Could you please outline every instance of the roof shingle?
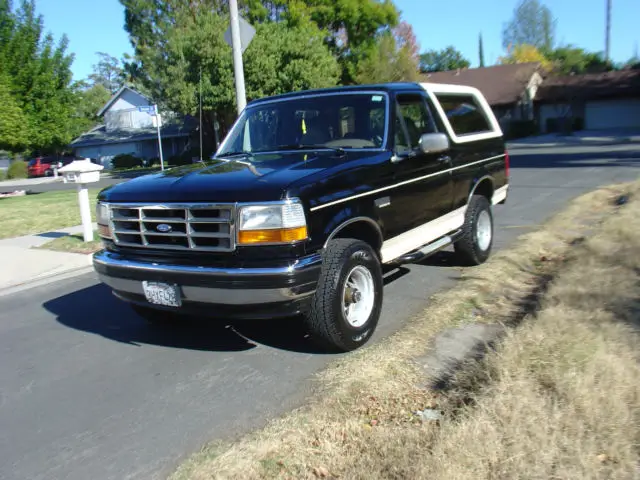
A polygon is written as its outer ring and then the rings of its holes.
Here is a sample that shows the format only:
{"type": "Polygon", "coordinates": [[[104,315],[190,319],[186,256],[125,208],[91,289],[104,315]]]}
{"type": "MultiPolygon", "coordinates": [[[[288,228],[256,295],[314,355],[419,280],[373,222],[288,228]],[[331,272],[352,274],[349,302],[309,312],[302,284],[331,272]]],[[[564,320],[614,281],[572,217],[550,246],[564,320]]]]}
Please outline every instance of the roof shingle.
{"type": "Polygon", "coordinates": [[[464,85],[474,87],[481,91],[491,106],[511,104],[519,100],[534,73],[539,70],[540,64],[536,62],[531,63],[496,65],[497,66],[429,73],[421,75],[421,82],[427,82],[445,84],[464,85]]]}
{"type": "Polygon", "coordinates": [[[565,76],[548,77],[538,90],[535,102],[553,102],[565,97],[579,98],[584,100],[602,98],[640,96],[640,70],[623,70],[617,71],[589,74],[565,76]]]}

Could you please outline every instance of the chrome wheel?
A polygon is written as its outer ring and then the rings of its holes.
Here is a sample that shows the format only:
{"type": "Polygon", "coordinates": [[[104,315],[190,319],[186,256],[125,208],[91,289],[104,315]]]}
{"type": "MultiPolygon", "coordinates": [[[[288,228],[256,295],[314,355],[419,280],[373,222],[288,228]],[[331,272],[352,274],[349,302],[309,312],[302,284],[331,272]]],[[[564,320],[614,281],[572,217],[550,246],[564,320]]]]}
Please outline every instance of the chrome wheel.
{"type": "Polygon", "coordinates": [[[371,272],[365,266],[359,265],[351,270],[347,276],[343,289],[342,302],[342,306],[345,318],[349,325],[356,328],[360,327],[366,323],[370,316],[374,306],[375,295],[374,282],[371,272]]]}
{"type": "Polygon", "coordinates": [[[483,251],[486,251],[489,247],[491,243],[492,235],[492,230],[491,219],[488,210],[482,210],[479,214],[477,219],[476,228],[476,240],[478,248],[483,251]]]}

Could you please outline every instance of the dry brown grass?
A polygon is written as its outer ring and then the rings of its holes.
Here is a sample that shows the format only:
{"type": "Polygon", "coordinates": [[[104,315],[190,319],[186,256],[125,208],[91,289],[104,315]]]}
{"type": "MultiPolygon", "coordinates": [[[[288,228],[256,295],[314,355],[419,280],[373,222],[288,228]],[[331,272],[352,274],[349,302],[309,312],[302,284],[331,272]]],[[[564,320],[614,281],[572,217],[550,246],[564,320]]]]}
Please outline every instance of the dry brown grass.
{"type": "MultiPolygon", "coordinates": [[[[539,312],[510,334],[495,353],[490,354],[481,366],[481,374],[491,379],[476,395],[476,404],[463,410],[457,420],[444,424],[431,453],[416,476],[437,479],[522,478],[566,478],[577,479],[604,478],[640,478],[640,364],[639,344],[640,310],[638,287],[640,283],[640,218],[637,213],[640,200],[636,200],[607,221],[585,244],[574,251],[566,269],[562,269],[544,297],[539,312]]],[[[469,387],[462,378],[460,388],[469,387]]]]}
{"type": "Polygon", "coordinates": [[[352,479],[413,478],[586,478],[595,477],[627,478],[637,443],[637,413],[639,376],[630,328],[619,321],[633,286],[632,268],[618,266],[622,276],[606,265],[640,255],[640,234],[633,240],[628,225],[640,231],[640,224],[633,215],[640,201],[622,208],[619,218],[609,215],[616,210],[611,200],[621,192],[640,192],[640,183],[612,186],[581,197],[538,231],[523,236],[514,249],[496,254],[486,265],[465,271],[466,280],[453,289],[431,298],[430,307],[396,335],[341,359],[320,375],[317,394],[306,406],[231,445],[211,445],[192,457],[174,474],[173,479],[240,478],[244,479],[338,477],[352,479]],[[472,322],[505,323],[521,313],[531,292],[566,265],[571,265],[551,287],[537,321],[527,322],[481,365],[457,379],[457,388],[465,394],[439,394],[424,388],[425,374],[413,360],[429,350],[429,341],[440,330],[472,322]],[[442,408],[452,413],[440,424],[419,422],[411,412],[423,408],[442,408]],[[579,261],[565,261],[572,251],[590,249],[579,261]],[[591,231],[599,232],[583,246],[571,245],[591,231]],[[457,401],[472,394],[476,397],[472,407],[464,407],[457,401]],[[630,248],[613,251],[610,246],[624,238],[630,248]],[[606,219],[606,230],[599,226],[606,219]]]}

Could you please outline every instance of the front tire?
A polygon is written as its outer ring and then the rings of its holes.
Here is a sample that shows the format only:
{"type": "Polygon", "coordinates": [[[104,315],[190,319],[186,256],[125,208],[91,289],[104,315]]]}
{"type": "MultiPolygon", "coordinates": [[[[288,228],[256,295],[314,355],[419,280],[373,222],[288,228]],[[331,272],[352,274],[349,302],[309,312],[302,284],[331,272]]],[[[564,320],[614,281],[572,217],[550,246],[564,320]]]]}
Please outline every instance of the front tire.
{"type": "Polygon", "coordinates": [[[494,231],[493,218],[490,201],[484,196],[478,195],[473,195],[468,204],[465,216],[465,222],[462,228],[462,236],[454,245],[455,253],[457,258],[460,263],[466,266],[475,266],[483,263],[489,258],[493,243],[493,235],[494,231]]]}
{"type": "Polygon", "coordinates": [[[336,239],[329,242],[323,254],[323,261],[321,273],[317,288],[311,303],[311,307],[305,318],[314,340],[329,349],[345,352],[353,350],[365,344],[371,337],[378,323],[383,299],[383,282],[380,262],[372,247],[363,241],[352,239],[336,239]]]}

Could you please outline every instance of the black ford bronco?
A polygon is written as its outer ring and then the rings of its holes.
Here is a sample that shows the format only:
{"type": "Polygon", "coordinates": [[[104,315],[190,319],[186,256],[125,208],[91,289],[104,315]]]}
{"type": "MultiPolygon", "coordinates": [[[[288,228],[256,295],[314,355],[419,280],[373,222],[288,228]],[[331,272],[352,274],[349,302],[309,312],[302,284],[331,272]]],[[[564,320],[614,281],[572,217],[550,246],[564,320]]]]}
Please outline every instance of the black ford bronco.
{"type": "Polygon", "coordinates": [[[469,265],[485,262],[492,248],[493,228],[492,206],[507,200],[509,159],[501,129],[482,94],[475,88],[436,84],[399,83],[302,91],[253,101],[243,111],[211,160],[152,174],[104,189],[98,197],[97,218],[105,249],[94,255],[94,266],[101,280],[150,322],[165,321],[183,313],[230,318],[266,318],[301,315],[307,323],[311,336],[333,350],[349,351],[367,343],[377,325],[383,298],[383,268],[414,262],[452,244],[460,260],[469,265]]]}

